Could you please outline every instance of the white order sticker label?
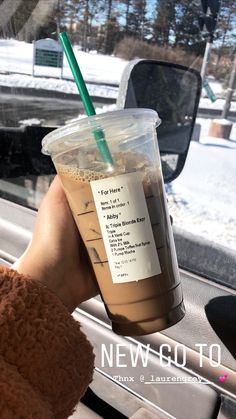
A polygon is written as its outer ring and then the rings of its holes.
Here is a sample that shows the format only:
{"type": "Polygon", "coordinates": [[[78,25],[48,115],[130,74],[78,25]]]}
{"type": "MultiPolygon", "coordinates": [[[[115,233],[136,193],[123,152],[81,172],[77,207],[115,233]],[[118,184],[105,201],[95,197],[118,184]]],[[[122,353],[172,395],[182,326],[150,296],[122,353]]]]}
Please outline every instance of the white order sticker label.
{"type": "Polygon", "coordinates": [[[134,172],[128,174],[120,175],[90,182],[101,230],[106,251],[113,282],[120,283],[138,281],[161,273],[160,264],[155,244],[146,202],[140,172],[134,172]]]}

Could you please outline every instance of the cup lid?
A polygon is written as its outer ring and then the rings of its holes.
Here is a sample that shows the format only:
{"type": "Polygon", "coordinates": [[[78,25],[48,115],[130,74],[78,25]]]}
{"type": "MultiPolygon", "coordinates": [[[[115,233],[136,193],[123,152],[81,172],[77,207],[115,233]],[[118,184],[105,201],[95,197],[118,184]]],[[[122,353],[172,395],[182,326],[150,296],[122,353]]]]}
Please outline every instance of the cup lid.
{"type": "Polygon", "coordinates": [[[79,134],[87,130],[91,131],[98,128],[102,129],[106,134],[106,129],[111,128],[114,123],[116,122],[122,121],[122,127],[125,123],[125,125],[129,126],[131,122],[137,120],[137,122],[143,121],[145,124],[149,123],[153,123],[157,128],[161,121],[156,111],[150,109],[144,108],[130,108],[103,113],[96,115],[82,118],[75,121],[69,124],[54,130],[45,136],[42,141],[42,153],[48,155],[52,153],[53,145],[65,140],[65,138],[69,138],[75,133],[79,134]]]}

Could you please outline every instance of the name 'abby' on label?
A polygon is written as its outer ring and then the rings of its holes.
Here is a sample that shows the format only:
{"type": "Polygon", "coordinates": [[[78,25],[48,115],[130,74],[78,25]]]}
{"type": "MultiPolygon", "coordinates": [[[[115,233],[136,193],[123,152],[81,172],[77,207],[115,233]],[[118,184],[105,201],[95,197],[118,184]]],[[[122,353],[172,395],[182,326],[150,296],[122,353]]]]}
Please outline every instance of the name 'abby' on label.
{"type": "Polygon", "coordinates": [[[161,273],[161,269],[153,235],[142,183],[140,172],[135,172],[97,180],[90,182],[104,243],[108,259],[113,282],[118,283],[128,282],[141,280],[161,273]]]}

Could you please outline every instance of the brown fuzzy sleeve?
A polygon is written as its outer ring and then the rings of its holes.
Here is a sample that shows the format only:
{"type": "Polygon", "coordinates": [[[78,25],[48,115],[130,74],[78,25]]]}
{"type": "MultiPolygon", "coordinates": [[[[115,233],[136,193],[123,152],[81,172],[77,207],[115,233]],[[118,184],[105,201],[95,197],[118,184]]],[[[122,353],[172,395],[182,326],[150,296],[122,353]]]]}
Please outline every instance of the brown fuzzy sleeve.
{"type": "Polygon", "coordinates": [[[55,418],[60,419],[67,418],[72,412],[75,405],[84,393],[92,379],[94,363],[94,357],[91,345],[81,330],[79,323],[75,321],[58,298],[50,290],[34,281],[19,274],[15,271],[4,267],[0,267],[0,409],[4,406],[13,415],[4,416],[8,419],[12,417],[33,418],[55,418]],[[40,409],[45,414],[40,415],[40,409]]]}

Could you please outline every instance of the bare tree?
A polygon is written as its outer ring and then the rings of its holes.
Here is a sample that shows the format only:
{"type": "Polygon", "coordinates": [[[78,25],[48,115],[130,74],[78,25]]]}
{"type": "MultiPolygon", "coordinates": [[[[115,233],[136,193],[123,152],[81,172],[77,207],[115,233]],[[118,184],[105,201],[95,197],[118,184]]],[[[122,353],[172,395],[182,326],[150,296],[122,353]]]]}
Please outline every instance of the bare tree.
{"type": "Polygon", "coordinates": [[[221,44],[218,50],[216,66],[218,66],[225,47],[230,47],[234,42],[235,44],[235,36],[232,32],[234,27],[234,23],[236,18],[236,7],[235,0],[223,0],[222,3],[219,15],[218,24],[218,37],[221,42],[221,44]]]}
{"type": "Polygon", "coordinates": [[[131,34],[137,37],[141,40],[145,40],[144,39],[149,33],[149,28],[148,22],[146,17],[147,11],[147,5],[146,0],[133,0],[132,5],[132,10],[130,14],[129,15],[129,23],[131,34]]]}
{"type": "Polygon", "coordinates": [[[172,0],[159,0],[156,2],[155,15],[153,26],[153,39],[158,45],[168,46],[170,42],[170,36],[175,20],[175,5],[176,1],[172,0]]]}
{"type": "Polygon", "coordinates": [[[104,51],[105,53],[109,53],[110,51],[109,38],[111,30],[111,24],[112,24],[111,20],[112,6],[112,1],[114,0],[107,0],[107,11],[105,27],[104,45],[104,51]]]}

